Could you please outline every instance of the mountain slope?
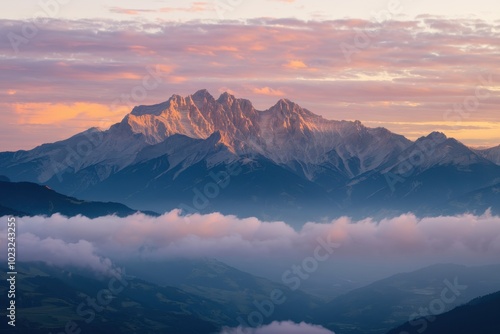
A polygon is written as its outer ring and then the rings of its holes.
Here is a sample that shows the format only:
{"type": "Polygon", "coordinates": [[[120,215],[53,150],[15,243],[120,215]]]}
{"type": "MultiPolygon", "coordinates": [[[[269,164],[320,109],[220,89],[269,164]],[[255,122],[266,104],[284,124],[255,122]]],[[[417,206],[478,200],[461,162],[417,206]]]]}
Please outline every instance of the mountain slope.
{"type": "Polygon", "coordinates": [[[443,213],[451,213],[459,211],[468,211],[477,214],[481,214],[490,208],[493,215],[500,215],[500,183],[497,184],[476,190],[455,198],[449,201],[448,205],[444,207],[443,213]]]}
{"type": "Polygon", "coordinates": [[[409,334],[420,333],[424,331],[429,334],[439,334],[444,333],[465,334],[473,333],[488,334],[495,334],[500,333],[500,321],[498,315],[498,310],[500,310],[500,291],[486,296],[475,299],[465,305],[456,308],[448,312],[429,319],[421,318],[415,320],[411,323],[406,323],[388,332],[387,334],[398,334],[403,332],[409,334]]]}
{"type": "MultiPolygon", "coordinates": [[[[425,137],[420,138],[401,153],[372,171],[363,174],[351,180],[345,189],[346,205],[368,213],[375,211],[377,207],[397,212],[406,211],[413,211],[423,215],[442,214],[444,208],[448,208],[448,213],[454,214],[472,210],[477,207],[454,207],[447,204],[473,191],[492,186],[500,181],[500,167],[474,152],[464,145],[452,138],[447,138],[444,134],[435,132],[425,137]]],[[[493,201],[487,203],[500,210],[500,203],[493,201]]]]}
{"type": "MultiPolygon", "coordinates": [[[[45,186],[27,182],[4,182],[0,181],[0,216],[8,215],[25,216],[46,215],[48,216],[57,213],[70,217],[78,215],[86,216],[92,218],[114,214],[118,216],[124,217],[138,212],[122,204],[109,202],[92,202],[80,200],[60,194],[45,186]]],[[[145,212],[148,214],[155,214],[151,212],[145,212]]]]}
{"type": "Polygon", "coordinates": [[[213,166],[205,159],[187,166],[182,164],[176,167],[170,165],[170,157],[164,156],[130,166],[113,175],[91,190],[82,193],[83,196],[100,200],[110,199],[154,211],[182,208],[186,213],[207,213],[217,211],[227,214],[237,213],[243,216],[255,216],[262,219],[285,219],[292,223],[315,215],[310,210],[323,206],[335,211],[335,208],[327,193],[319,185],[302,178],[262,157],[242,158],[233,162],[223,162],[213,166]]]}
{"type": "MultiPolygon", "coordinates": [[[[276,163],[286,165],[294,161],[317,164],[323,162],[326,153],[336,150],[342,162],[337,167],[349,176],[357,175],[361,172],[375,167],[383,161],[395,150],[409,145],[409,141],[384,129],[368,129],[359,122],[333,121],[322,118],[286,99],[281,100],[268,110],[259,111],[254,108],[250,101],[236,98],[224,92],[217,100],[205,90],[201,90],[185,98],[174,94],[168,101],[158,105],[136,107],[120,124],[130,126],[134,132],[144,135],[149,143],[153,144],[161,142],[173,134],[181,134],[192,138],[207,139],[213,132],[220,131],[223,143],[233,152],[239,155],[252,153],[262,155],[276,163]],[[359,162],[354,166],[346,162],[353,158],[359,162]]],[[[314,173],[304,173],[310,180],[314,179],[314,173]]]]}
{"type": "MultiPolygon", "coordinates": [[[[383,128],[368,128],[359,122],[327,120],[284,98],[268,109],[261,111],[254,108],[251,102],[225,93],[216,99],[205,90],[185,97],[174,95],[165,102],[151,106],[137,106],[118,123],[103,131],[93,128],[62,141],[37,147],[32,150],[0,153],[0,172],[13,180],[42,183],[61,193],[89,200],[117,201],[133,207],[164,212],[180,206],[188,212],[209,212],[218,211],[244,216],[256,216],[263,219],[294,219],[301,223],[320,217],[391,215],[409,211],[421,214],[461,213],[480,209],[490,203],[467,201],[467,207],[449,205],[461,197],[500,183],[500,165],[495,164],[478,151],[473,151],[454,139],[435,133],[412,142],[383,128]],[[226,178],[214,180],[213,175],[224,175],[231,166],[240,171],[226,186],[226,178]]],[[[500,204],[494,202],[490,205],[496,210],[500,204]]]]}
{"type": "MultiPolygon", "coordinates": [[[[288,100],[281,100],[273,107],[264,111],[255,110],[250,101],[236,98],[224,92],[216,101],[205,89],[185,98],[174,94],[168,101],[157,105],[137,107],[119,123],[104,132],[94,128],[63,141],[40,146],[30,151],[8,152],[0,154],[0,165],[7,175],[17,182],[18,179],[44,182],[57,176],[60,182],[60,173],[67,171],[74,173],[86,167],[98,164],[117,170],[121,169],[135,159],[137,152],[148,145],[161,143],[170,136],[178,134],[197,139],[206,139],[219,130],[222,141],[230,151],[239,155],[252,154],[260,154],[278,164],[286,164],[296,161],[318,164],[324,162],[324,156],[335,149],[340,159],[338,169],[351,176],[375,167],[395,151],[410,144],[408,140],[401,136],[393,134],[384,129],[368,129],[359,122],[331,121],[318,116],[288,100]]],[[[100,177],[105,178],[110,170],[102,170],[100,177]]],[[[310,180],[315,177],[310,173],[305,173],[310,180]]]]}
{"type": "MultiPolygon", "coordinates": [[[[16,325],[15,330],[4,321],[0,325],[1,333],[34,333],[65,332],[65,326],[70,322],[83,332],[100,333],[136,333],[140,329],[141,333],[175,332],[181,334],[201,333],[210,334],[216,332],[225,324],[234,324],[235,313],[223,305],[188,293],[179,289],[168,287],[161,287],[129,276],[123,281],[113,281],[114,293],[110,297],[99,292],[109,288],[112,277],[97,276],[93,273],[67,268],[63,270],[38,263],[17,263],[16,304],[16,325]]],[[[7,295],[6,287],[3,283],[0,287],[1,295],[7,295]]],[[[3,271],[0,276],[4,282],[8,276],[3,271]]]]}
{"type": "Polygon", "coordinates": [[[410,316],[420,313],[420,307],[429,309],[432,302],[436,300],[441,301],[443,294],[449,302],[443,304],[442,312],[453,308],[479,296],[500,290],[500,265],[476,267],[468,267],[456,265],[436,265],[408,273],[398,274],[371,284],[365,287],[354,290],[334,299],[326,305],[324,309],[318,312],[317,322],[336,332],[348,334],[361,333],[385,333],[397,324],[408,320],[410,316]],[[457,293],[451,294],[451,289],[457,293]]]}
{"type": "MultiPolygon", "coordinates": [[[[43,333],[64,331],[64,326],[71,321],[84,332],[101,333],[115,332],[120,333],[170,333],[189,334],[193,333],[208,334],[219,333],[223,326],[235,327],[240,325],[240,319],[246,322],[251,312],[262,312],[265,325],[274,321],[294,319],[298,322],[307,321],[311,319],[319,305],[318,299],[299,291],[293,292],[281,285],[240,271],[214,260],[179,261],[160,263],[155,268],[155,273],[151,273],[151,262],[146,269],[132,264],[122,280],[83,269],[67,267],[63,269],[40,263],[17,263],[16,308],[17,314],[15,331],[5,321],[0,324],[1,333],[43,333]],[[256,307],[255,303],[262,304],[270,300],[271,293],[276,289],[282,289],[286,302],[274,306],[274,310],[267,313],[256,307]],[[160,285],[143,279],[150,275],[156,280],[163,274],[165,278],[160,285]],[[105,289],[112,292],[111,299],[101,292],[105,289]],[[140,274],[141,278],[132,275],[134,270],[140,274]]],[[[0,293],[7,296],[7,285],[0,285],[0,293]]],[[[0,279],[7,280],[7,273],[1,272],[0,279]]]]}
{"type": "Polygon", "coordinates": [[[280,290],[286,302],[275,306],[272,315],[266,316],[264,322],[280,321],[311,322],[317,311],[324,303],[320,299],[299,290],[293,291],[286,286],[239,270],[214,259],[181,259],[164,261],[156,263],[127,263],[127,267],[131,273],[136,273],[146,279],[163,286],[171,286],[179,288],[189,293],[223,304],[241,315],[246,320],[248,315],[255,311],[259,311],[254,304],[269,301],[273,291],[280,290]],[[155,272],[148,272],[147,268],[152,266],[156,268],[155,272]]]}
{"type": "Polygon", "coordinates": [[[495,163],[496,164],[500,165],[500,145],[492,148],[481,150],[475,150],[478,154],[487,159],[495,163]]]}

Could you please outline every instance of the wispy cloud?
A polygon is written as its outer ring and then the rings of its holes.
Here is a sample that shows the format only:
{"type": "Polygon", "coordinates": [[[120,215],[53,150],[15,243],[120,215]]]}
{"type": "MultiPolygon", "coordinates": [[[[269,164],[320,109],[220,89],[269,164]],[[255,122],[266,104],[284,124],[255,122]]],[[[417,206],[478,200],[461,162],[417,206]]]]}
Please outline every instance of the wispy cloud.
{"type": "Polygon", "coordinates": [[[148,13],[155,12],[154,10],[146,9],[135,9],[116,7],[110,7],[109,10],[112,13],[122,14],[129,15],[139,15],[142,13],[148,13]]]}
{"type": "MultiPolygon", "coordinates": [[[[238,258],[244,260],[283,262],[283,259],[301,259],[310,255],[317,245],[317,239],[321,238],[340,245],[335,252],[335,259],[360,259],[375,263],[379,261],[421,261],[425,259],[435,262],[497,261],[500,250],[500,217],[487,214],[481,216],[467,215],[443,217],[418,218],[411,214],[378,221],[370,219],[354,222],[347,218],[342,218],[326,223],[307,223],[299,231],[282,222],[263,222],[253,218],[243,219],[219,214],[180,216],[178,211],[173,211],[157,218],[137,214],[126,218],[119,218],[114,216],[91,219],[81,217],[67,218],[56,214],[51,217],[22,218],[18,220],[19,232],[18,239],[22,249],[18,256],[21,261],[44,261],[59,264],[71,263],[83,266],[99,266],[99,258],[108,258],[118,261],[149,260],[154,261],[178,257],[189,257],[238,258]]],[[[6,236],[5,226],[0,228],[2,239],[6,236]]]]}
{"type": "Polygon", "coordinates": [[[213,11],[214,9],[212,4],[208,2],[194,2],[188,7],[164,7],[160,8],[159,12],[196,12],[213,11]]]}
{"type": "Polygon", "coordinates": [[[301,69],[309,67],[302,61],[300,60],[292,60],[290,61],[284,65],[286,67],[292,69],[301,69]]]}
{"type": "Polygon", "coordinates": [[[253,88],[252,90],[255,94],[271,96],[275,96],[280,97],[278,96],[285,97],[286,94],[283,91],[275,89],[268,87],[264,87],[260,88],[253,88]]]}
{"type": "Polygon", "coordinates": [[[162,7],[155,9],[135,9],[119,7],[110,7],[109,10],[112,13],[122,14],[129,15],[139,15],[145,13],[169,13],[182,12],[189,13],[198,12],[213,11],[214,9],[213,4],[206,2],[193,2],[190,6],[186,7],[162,7]]]}
{"type": "Polygon", "coordinates": [[[22,238],[25,248],[23,256],[31,261],[42,262],[61,267],[75,266],[88,269],[101,274],[108,274],[116,270],[110,259],[97,255],[95,248],[90,242],[84,240],[80,240],[76,242],[67,242],[60,239],[46,238],[42,239],[30,233],[24,233],[22,238]]]}
{"type": "MultiPolygon", "coordinates": [[[[187,95],[201,88],[216,92],[225,87],[254,102],[259,109],[274,105],[279,90],[308,109],[333,119],[359,119],[363,121],[430,122],[443,122],[443,113],[455,103],[462,103],[466,97],[474,94],[481,74],[491,75],[492,80],[484,89],[491,94],[464,122],[499,122],[500,90],[498,75],[499,51],[498,24],[474,19],[447,19],[436,17],[422,17],[411,21],[387,21],[383,24],[357,19],[347,19],[332,21],[303,21],[292,19],[252,19],[243,23],[233,22],[206,23],[195,21],[183,24],[130,21],[49,20],[39,35],[23,48],[19,54],[14,53],[8,39],[0,40],[1,70],[3,79],[0,83],[0,108],[11,110],[13,104],[40,103],[84,103],[109,105],[118,96],[129,93],[133,87],[140,84],[148,66],[161,63],[171,69],[161,86],[136,104],[151,104],[166,100],[173,93],[187,95]],[[344,43],[354,45],[358,32],[370,28],[370,44],[355,52],[348,63],[340,46],[344,43]]],[[[0,31],[21,31],[24,21],[0,20],[0,31]]],[[[197,2],[191,7],[167,8],[163,10],[211,10],[206,2],[197,2]]],[[[15,115],[10,115],[10,127],[20,124],[15,115]]],[[[492,136],[489,141],[500,141],[500,135],[492,136]]],[[[12,138],[11,142],[17,142],[21,138],[12,138]]],[[[131,9],[137,12],[144,9],[131,9]]]]}

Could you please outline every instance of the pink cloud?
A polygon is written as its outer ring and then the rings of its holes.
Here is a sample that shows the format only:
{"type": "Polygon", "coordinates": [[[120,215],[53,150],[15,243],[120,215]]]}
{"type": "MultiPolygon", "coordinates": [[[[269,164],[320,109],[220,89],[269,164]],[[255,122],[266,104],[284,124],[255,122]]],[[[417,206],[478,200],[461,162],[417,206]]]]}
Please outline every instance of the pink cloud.
{"type": "Polygon", "coordinates": [[[161,12],[168,12],[166,13],[175,12],[197,12],[212,11],[213,9],[212,5],[210,3],[206,2],[194,2],[188,7],[163,7],[158,10],[161,12]]]}
{"type": "MultiPolygon", "coordinates": [[[[218,258],[230,256],[248,260],[265,258],[271,261],[286,258],[303,258],[310,255],[318,245],[318,239],[328,240],[340,245],[335,251],[335,259],[356,258],[375,261],[388,258],[402,260],[431,258],[436,262],[452,259],[458,262],[469,260],[496,261],[500,250],[500,217],[487,214],[480,216],[470,215],[418,218],[411,214],[402,215],[391,219],[353,221],[348,218],[340,218],[327,223],[307,223],[297,231],[283,222],[262,222],[255,218],[241,219],[216,213],[207,215],[180,216],[176,210],[156,218],[139,214],[125,218],[119,218],[114,216],[91,219],[82,217],[66,218],[56,214],[51,217],[26,217],[18,220],[19,230],[18,240],[24,246],[19,260],[28,261],[55,258],[62,263],[66,261],[80,262],[73,254],[74,250],[84,246],[89,254],[119,260],[147,259],[158,260],[180,256],[187,257],[211,257],[218,258]],[[68,246],[69,252],[60,251],[57,257],[52,256],[55,248],[60,250],[68,246]],[[66,252],[69,258],[64,260],[66,252]]],[[[88,265],[90,260],[86,259],[81,265],[88,265]]],[[[5,227],[0,230],[5,232],[5,227]]]]}
{"type": "Polygon", "coordinates": [[[65,242],[64,240],[50,238],[50,237],[42,239],[29,233],[23,234],[23,245],[26,247],[23,251],[23,256],[31,261],[40,262],[44,262],[50,265],[62,267],[75,265],[95,271],[102,274],[110,274],[117,271],[110,259],[96,255],[95,250],[93,245],[87,241],[82,240],[72,243],[65,242]]]}
{"type": "Polygon", "coordinates": [[[286,94],[282,91],[274,89],[271,88],[266,86],[267,87],[257,88],[253,88],[252,91],[257,94],[271,96],[277,96],[285,97],[286,94]]]}
{"type": "Polygon", "coordinates": [[[306,334],[334,334],[334,333],[320,326],[313,325],[307,324],[303,322],[298,324],[291,322],[274,322],[270,324],[256,329],[249,328],[245,328],[225,329],[220,334],[306,334]]]}
{"type": "MultiPolygon", "coordinates": [[[[3,79],[0,83],[0,97],[4,106],[14,103],[72,103],[81,102],[107,105],[140,84],[150,65],[161,64],[170,68],[169,76],[137,104],[154,104],[165,100],[174,93],[187,95],[201,88],[217,91],[225,87],[254,102],[258,108],[266,108],[275,103],[279,92],[286,92],[287,96],[312,111],[328,118],[370,121],[443,121],[443,114],[455,103],[461,103],[481,85],[480,75],[492,75],[493,81],[487,89],[490,95],[466,121],[484,121],[499,122],[500,95],[497,76],[499,45],[494,24],[476,20],[448,20],[440,18],[423,17],[412,21],[387,21],[382,25],[365,20],[303,21],[292,19],[253,19],[241,24],[233,22],[210,24],[191,22],[180,25],[172,23],[145,23],[130,21],[74,21],[50,20],[39,35],[21,48],[19,56],[14,53],[8,39],[0,39],[0,53],[5,55],[0,66],[3,79]],[[340,46],[343,43],[356,47],[349,64],[340,46]],[[371,30],[369,40],[355,46],[356,40],[367,29],[371,30]],[[266,87],[280,87],[276,92],[262,90],[266,87]]],[[[21,32],[23,21],[0,20],[0,29],[21,32]]],[[[200,1],[193,10],[210,7],[200,1]]]]}
{"type": "Polygon", "coordinates": [[[142,13],[154,13],[161,12],[165,13],[184,12],[196,12],[213,11],[213,7],[210,3],[206,2],[194,2],[188,7],[163,7],[156,9],[133,9],[118,7],[112,7],[108,10],[113,13],[129,15],[138,15],[142,13]]]}
{"type": "Polygon", "coordinates": [[[292,60],[290,61],[284,65],[286,67],[292,69],[303,69],[308,67],[303,61],[299,60],[292,60]]]}
{"type": "Polygon", "coordinates": [[[117,7],[111,7],[109,10],[110,12],[119,14],[132,15],[138,15],[142,13],[154,12],[153,10],[139,9],[129,9],[117,7]]]}

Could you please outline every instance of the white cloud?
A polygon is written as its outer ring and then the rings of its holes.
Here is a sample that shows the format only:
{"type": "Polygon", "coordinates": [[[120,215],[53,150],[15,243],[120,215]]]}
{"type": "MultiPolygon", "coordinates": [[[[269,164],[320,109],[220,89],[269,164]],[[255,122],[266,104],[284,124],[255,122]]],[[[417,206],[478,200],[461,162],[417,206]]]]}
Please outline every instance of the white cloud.
{"type": "Polygon", "coordinates": [[[226,329],[221,332],[221,334],[286,334],[330,334],[334,333],[320,326],[317,326],[304,323],[296,324],[292,322],[274,322],[269,325],[256,329],[238,328],[230,329],[226,329]]]}
{"type": "MultiPolygon", "coordinates": [[[[467,215],[444,217],[418,218],[412,214],[376,221],[370,219],[354,222],[347,218],[341,218],[328,223],[306,223],[299,232],[283,222],[262,222],[255,218],[243,219],[219,214],[180,216],[177,210],[156,218],[139,214],[123,218],[111,216],[92,219],[81,217],[67,218],[57,214],[50,217],[35,217],[18,219],[18,259],[26,261],[44,261],[59,265],[73,264],[104,271],[110,266],[109,260],[158,260],[180,256],[224,258],[229,254],[235,259],[277,261],[285,259],[302,259],[312,254],[318,245],[318,237],[341,245],[335,251],[335,259],[387,260],[387,257],[408,261],[412,259],[429,258],[437,262],[455,259],[467,259],[496,262],[500,253],[500,217],[487,214],[481,216],[467,215]]],[[[0,228],[0,239],[5,246],[6,225],[0,228]]]]}
{"type": "Polygon", "coordinates": [[[20,250],[20,258],[31,261],[44,262],[52,265],[56,265],[62,267],[76,264],[81,267],[88,268],[96,272],[107,274],[115,273],[119,270],[113,267],[111,259],[96,255],[96,250],[93,244],[85,240],[80,240],[74,243],[64,241],[60,239],[56,239],[49,237],[42,239],[30,233],[22,233],[20,240],[22,247],[20,250]]]}

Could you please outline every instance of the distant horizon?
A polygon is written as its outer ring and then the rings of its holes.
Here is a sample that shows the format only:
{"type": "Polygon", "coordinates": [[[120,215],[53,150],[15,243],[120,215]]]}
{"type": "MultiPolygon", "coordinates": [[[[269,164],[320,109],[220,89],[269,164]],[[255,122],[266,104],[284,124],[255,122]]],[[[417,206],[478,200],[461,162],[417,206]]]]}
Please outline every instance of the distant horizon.
{"type": "MultiPolygon", "coordinates": [[[[253,102],[250,99],[237,96],[230,91],[226,91],[220,92],[219,97],[212,94],[208,89],[202,88],[195,92],[187,95],[183,95],[175,93],[171,94],[169,98],[165,100],[156,103],[136,105],[128,112],[122,116],[121,120],[127,115],[131,113],[134,108],[140,106],[149,106],[161,104],[167,102],[174,96],[180,96],[184,98],[191,96],[200,91],[205,91],[216,100],[224,94],[228,94],[240,100],[249,100],[257,111],[264,111],[269,109],[278,103],[282,100],[287,100],[315,114],[324,118],[329,121],[343,121],[354,122],[358,121],[368,128],[375,128],[379,127],[384,128],[396,134],[401,135],[410,140],[415,141],[420,138],[425,137],[434,132],[438,132],[443,133],[446,137],[458,140],[467,146],[473,149],[488,149],[500,146],[500,140],[498,143],[491,146],[477,145],[470,145],[465,142],[447,134],[445,130],[438,128],[429,132],[416,137],[411,137],[384,126],[378,126],[376,122],[366,122],[362,120],[354,119],[330,119],[314,112],[315,111],[304,107],[287,97],[278,98],[275,103],[263,108],[255,106],[253,102]],[[374,124],[372,125],[366,125],[368,124],[374,124]]],[[[66,137],[49,142],[40,143],[35,146],[23,148],[2,150],[0,147],[0,152],[12,152],[20,150],[26,150],[28,151],[44,144],[51,143],[67,139],[84,131],[94,128],[104,131],[108,130],[112,125],[121,121],[119,119],[118,121],[103,127],[98,124],[87,128],[82,131],[76,132],[66,137]]]]}

